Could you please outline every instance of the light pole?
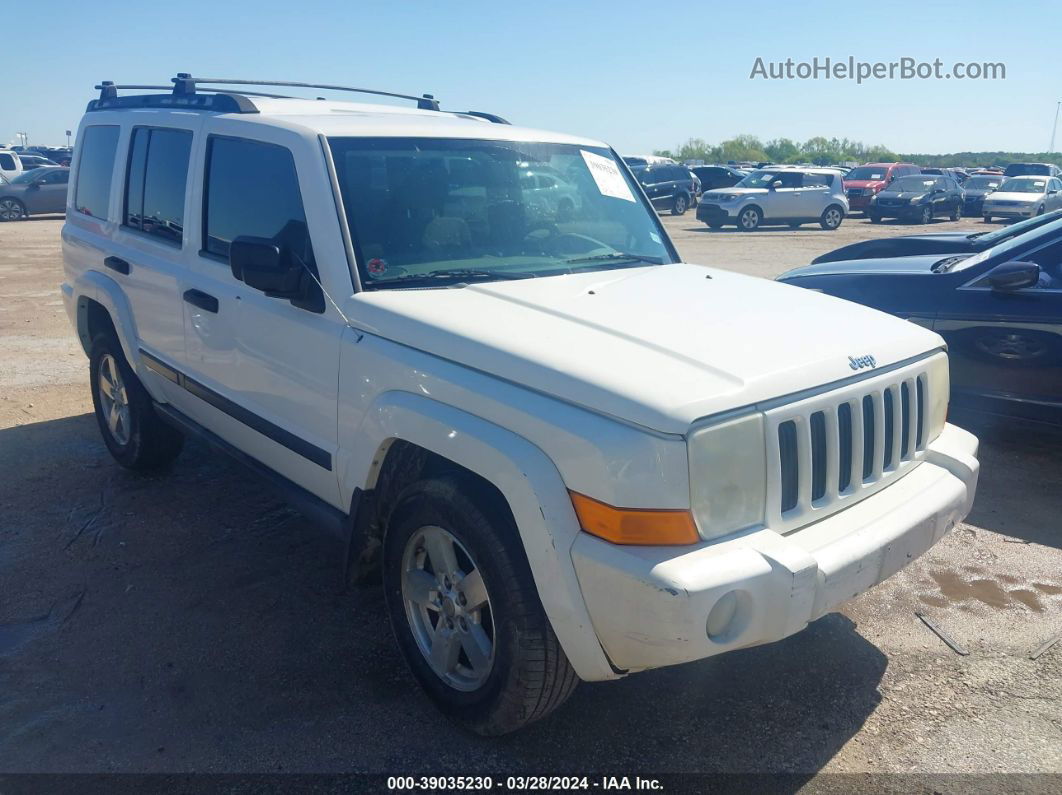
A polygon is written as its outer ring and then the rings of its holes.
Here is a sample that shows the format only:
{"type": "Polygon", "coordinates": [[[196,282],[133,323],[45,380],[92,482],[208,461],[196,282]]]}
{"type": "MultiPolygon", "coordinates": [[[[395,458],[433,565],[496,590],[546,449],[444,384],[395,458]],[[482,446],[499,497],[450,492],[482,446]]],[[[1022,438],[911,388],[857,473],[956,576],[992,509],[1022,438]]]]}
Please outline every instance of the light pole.
{"type": "Polygon", "coordinates": [[[1056,101],[1056,113],[1053,126],[1049,151],[1053,153],[1055,150],[1055,140],[1059,116],[1059,112],[1062,107],[1062,100],[1056,101]]]}

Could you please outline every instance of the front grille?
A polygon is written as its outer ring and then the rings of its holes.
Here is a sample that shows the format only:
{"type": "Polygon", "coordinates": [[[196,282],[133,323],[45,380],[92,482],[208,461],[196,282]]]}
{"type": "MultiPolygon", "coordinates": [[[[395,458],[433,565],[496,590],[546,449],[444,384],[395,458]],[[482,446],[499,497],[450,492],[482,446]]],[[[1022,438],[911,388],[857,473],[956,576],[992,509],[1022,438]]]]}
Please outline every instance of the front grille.
{"type": "Polygon", "coordinates": [[[890,372],[870,376],[841,388],[767,411],[769,468],[768,526],[781,531],[791,530],[825,516],[871,494],[921,461],[924,455],[928,431],[928,371],[924,361],[890,372]]]}
{"type": "Polygon", "coordinates": [[[851,189],[847,191],[847,196],[850,198],[862,197],[864,194],[864,189],[851,189]]]}

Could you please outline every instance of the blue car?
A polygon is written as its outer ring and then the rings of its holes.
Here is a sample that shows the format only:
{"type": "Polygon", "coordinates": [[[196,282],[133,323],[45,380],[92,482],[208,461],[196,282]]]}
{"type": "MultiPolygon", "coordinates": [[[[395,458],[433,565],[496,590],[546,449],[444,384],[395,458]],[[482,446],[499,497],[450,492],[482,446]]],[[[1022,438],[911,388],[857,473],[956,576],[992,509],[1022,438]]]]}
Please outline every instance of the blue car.
{"type": "Polygon", "coordinates": [[[1062,220],[1057,220],[982,251],[837,261],[797,268],[777,277],[779,281],[815,290],[888,312],[937,331],[949,345],[953,408],[1062,426],[1062,220]]]}

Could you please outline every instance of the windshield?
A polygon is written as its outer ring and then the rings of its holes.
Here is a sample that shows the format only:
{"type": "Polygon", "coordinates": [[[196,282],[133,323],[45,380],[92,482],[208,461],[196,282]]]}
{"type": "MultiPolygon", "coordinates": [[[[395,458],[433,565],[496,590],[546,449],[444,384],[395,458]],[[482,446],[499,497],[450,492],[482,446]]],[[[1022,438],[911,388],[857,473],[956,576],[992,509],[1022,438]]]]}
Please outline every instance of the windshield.
{"type": "Polygon", "coordinates": [[[1038,194],[1043,193],[1046,187],[1046,179],[1034,179],[1024,178],[1022,179],[1008,179],[999,187],[999,192],[1033,193],[1038,194]]]}
{"type": "Polygon", "coordinates": [[[330,138],[330,144],[363,286],[371,288],[415,285],[443,286],[447,280],[456,281],[520,278],[676,261],[656,216],[641,197],[641,191],[608,149],[562,144],[427,138],[330,138]]]}
{"type": "Polygon", "coordinates": [[[973,176],[968,179],[964,186],[968,190],[972,189],[977,190],[985,190],[998,187],[1002,183],[1003,177],[985,176],[973,176]]]}
{"type": "MultiPolygon", "coordinates": [[[[966,270],[991,258],[996,262],[1004,262],[1015,252],[1039,241],[1048,241],[1059,238],[1062,234],[1062,218],[1047,224],[1037,224],[1033,230],[1006,239],[993,246],[950,266],[948,271],[959,271],[966,270]]],[[[1001,231],[1013,232],[1020,224],[1016,224],[1001,231]]],[[[1043,221],[1042,217],[1038,219],[1028,219],[1043,221]]],[[[982,240],[987,239],[987,235],[982,240]]]]}
{"type": "Polygon", "coordinates": [[[933,177],[915,176],[899,177],[891,183],[888,188],[889,191],[909,192],[926,192],[932,190],[937,180],[933,177]]]}
{"type": "Polygon", "coordinates": [[[785,186],[791,187],[800,185],[800,172],[785,171],[781,172],[775,171],[756,171],[742,178],[735,186],[741,188],[756,188],[761,189],[768,188],[774,181],[782,181],[785,186]]]}
{"type": "Polygon", "coordinates": [[[885,179],[886,171],[886,167],[876,166],[861,166],[853,169],[846,174],[845,179],[847,181],[853,180],[874,181],[880,181],[885,179]]]}

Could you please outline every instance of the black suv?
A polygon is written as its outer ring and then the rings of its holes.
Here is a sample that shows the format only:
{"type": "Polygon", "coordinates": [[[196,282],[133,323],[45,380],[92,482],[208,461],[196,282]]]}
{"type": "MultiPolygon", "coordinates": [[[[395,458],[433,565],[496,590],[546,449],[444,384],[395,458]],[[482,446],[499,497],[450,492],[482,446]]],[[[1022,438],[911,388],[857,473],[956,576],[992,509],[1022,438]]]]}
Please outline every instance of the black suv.
{"type": "Polygon", "coordinates": [[[732,187],[748,174],[725,165],[706,165],[693,167],[689,170],[700,179],[702,190],[707,190],[732,187]]]}
{"type": "Polygon", "coordinates": [[[904,176],[894,179],[886,188],[875,195],[868,206],[867,213],[871,221],[876,223],[887,217],[897,218],[928,224],[935,216],[946,215],[952,220],[959,220],[964,202],[964,193],[956,180],[949,176],[938,176],[930,174],[904,176]]]}
{"type": "Polygon", "coordinates": [[[673,215],[683,215],[689,207],[694,204],[695,191],[694,178],[686,166],[674,164],[653,164],[635,172],[653,206],[657,209],[669,209],[673,215]]]}

